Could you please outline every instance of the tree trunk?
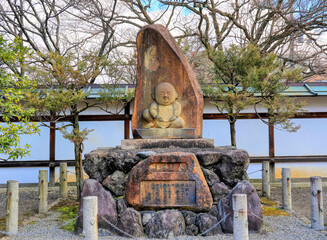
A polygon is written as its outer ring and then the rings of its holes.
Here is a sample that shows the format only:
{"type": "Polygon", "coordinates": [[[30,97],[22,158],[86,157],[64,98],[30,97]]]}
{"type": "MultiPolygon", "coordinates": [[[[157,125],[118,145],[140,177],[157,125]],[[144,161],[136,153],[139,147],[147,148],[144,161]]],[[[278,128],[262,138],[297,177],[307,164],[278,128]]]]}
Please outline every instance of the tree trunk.
{"type": "Polygon", "coordinates": [[[234,120],[232,121],[230,121],[230,128],[231,144],[232,146],[236,147],[236,130],[235,125],[236,121],[234,120]]]}
{"type": "MultiPolygon", "coordinates": [[[[76,179],[77,195],[78,199],[80,199],[82,188],[83,180],[83,176],[82,157],[82,145],[78,141],[74,141],[74,145],[75,163],[75,171],[76,179]]],[[[72,115],[73,121],[72,119],[73,127],[74,134],[79,134],[79,123],[78,114],[74,114],[72,115]]]]}

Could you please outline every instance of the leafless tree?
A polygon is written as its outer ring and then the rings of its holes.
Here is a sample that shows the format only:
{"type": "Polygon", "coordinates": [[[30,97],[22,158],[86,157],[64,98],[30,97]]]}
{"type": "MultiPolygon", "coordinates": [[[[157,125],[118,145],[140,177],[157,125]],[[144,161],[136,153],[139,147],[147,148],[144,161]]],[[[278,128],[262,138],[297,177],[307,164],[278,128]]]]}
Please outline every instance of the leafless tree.
{"type": "MultiPolygon", "coordinates": [[[[39,115],[49,114],[51,121],[56,121],[66,115],[70,118],[70,123],[63,127],[73,126],[73,130],[69,134],[66,130],[63,136],[74,143],[76,180],[78,196],[81,191],[83,174],[82,165],[83,142],[90,131],[80,129],[79,122],[79,114],[91,107],[100,106],[96,103],[88,101],[89,92],[80,90],[86,89],[105,73],[108,69],[111,55],[121,46],[128,45],[129,41],[121,41],[121,34],[115,34],[118,26],[114,18],[118,0],[109,1],[95,0],[84,0],[80,1],[68,0],[57,1],[53,0],[0,0],[0,29],[6,38],[20,37],[26,46],[31,49],[32,53],[28,68],[22,65],[19,74],[24,72],[31,77],[38,80],[40,85],[44,85],[48,87],[27,95],[26,102],[39,111],[39,115]]],[[[110,101],[117,101],[123,99],[111,90],[112,96],[102,96],[104,105],[110,101]]],[[[112,67],[109,71],[116,71],[112,67]]]]}
{"type": "Polygon", "coordinates": [[[196,16],[197,22],[197,33],[201,42],[208,51],[210,59],[210,51],[220,49],[231,43],[235,43],[243,46],[249,43],[259,47],[262,52],[269,53],[273,52],[278,54],[280,58],[284,59],[285,63],[301,65],[307,68],[311,74],[315,74],[323,72],[324,68],[317,59],[326,59],[327,42],[326,38],[327,22],[327,2],[316,0],[234,0],[230,1],[218,0],[159,0],[163,4],[178,7],[186,9],[196,16]]]}
{"type": "MultiPolygon", "coordinates": [[[[66,0],[62,1],[48,0],[34,1],[36,0],[1,0],[0,5],[0,28],[2,33],[9,38],[20,36],[23,40],[25,45],[32,49],[38,56],[37,61],[46,61],[49,52],[55,53],[62,56],[73,55],[79,58],[88,54],[91,54],[99,58],[108,57],[113,50],[121,46],[130,44],[128,41],[121,41],[119,34],[115,34],[117,23],[113,20],[117,5],[117,0],[111,1],[86,0],[80,1],[66,0]]],[[[94,77],[91,83],[95,81],[94,77]]]]}

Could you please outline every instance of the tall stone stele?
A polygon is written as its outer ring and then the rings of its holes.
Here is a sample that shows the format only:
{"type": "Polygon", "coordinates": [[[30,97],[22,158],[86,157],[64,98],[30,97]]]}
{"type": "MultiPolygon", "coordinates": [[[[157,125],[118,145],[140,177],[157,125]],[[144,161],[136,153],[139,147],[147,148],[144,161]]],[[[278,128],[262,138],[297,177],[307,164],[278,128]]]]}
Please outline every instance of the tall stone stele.
{"type": "Polygon", "coordinates": [[[150,139],[157,138],[202,138],[203,106],[203,97],[201,89],[196,79],[195,74],[177,43],[165,27],[157,24],[143,27],[138,34],[137,39],[138,62],[137,67],[137,81],[134,106],[132,124],[133,137],[150,139]]]}

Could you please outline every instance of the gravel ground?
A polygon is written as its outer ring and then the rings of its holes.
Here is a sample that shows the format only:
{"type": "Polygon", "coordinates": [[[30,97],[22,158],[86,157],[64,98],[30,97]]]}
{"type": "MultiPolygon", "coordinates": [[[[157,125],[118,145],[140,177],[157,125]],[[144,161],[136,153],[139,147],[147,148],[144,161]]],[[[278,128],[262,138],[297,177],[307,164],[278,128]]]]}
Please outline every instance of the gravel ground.
{"type": "MultiPolygon", "coordinates": [[[[306,240],[317,239],[323,239],[327,240],[327,231],[315,231],[310,228],[310,221],[307,219],[310,218],[310,192],[309,188],[293,188],[292,191],[293,206],[294,212],[293,216],[288,217],[284,216],[274,217],[264,217],[264,231],[259,234],[250,234],[250,239],[279,239],[296,240],[301,239],[306,240]]],[[[61,214],[57,212],[51,211],[45,216],[38,215],[28,222],[23,225],[25,226],[20,226],[19,235],[17,236],[4,237],[3,239],[8,239],[12,240],[17,239],[44,239],[48,240],[67,239],[83,239],[83,236],[77,236],[70,232],[57,228],[60,224],[57,220],[61,214]]],[[[36,187],[32,188],[24,188],[20,190],[20,208],[19,217],[20,221],[28,218],[36,214],[38,209],[38,192],[36,187]]],[[[281,203],[281,188],[271,188],[271,193],[272,199],[275,199],[281,203]]],[[[50,188],[49,193],[49,201],[50,203],[54,201],[58,198],[58,188],[50,188]]],[[[217,236],[209,237],[191,237],[183,236],[174,239],[188,240],[193,239],[217,239],[217,236]]],[[[5,204],[0,207],[0,219],[5,217],[5,204]]],[[[219,236],[219,239],[233,239],[232,235],[227,234],[219,236]]],[[[5,198],[5,191],[0,188],[0,201],[5,198]]],[[[110,236],[110,239],[117,240],[127,239],[128,238],[110,236]]],[[[327,207],[327,196],[324,194],[324,203],[327,207]]],[[[100,236],[99,239],[108,239],[108,235],[104,236],[100,236]]],[[[70,192],[74,195],[74,190],[70,192]]],[[[327,221],[327,215],[324,220],[327,221]]],[[[327,189],[324,188],[325,194],[327,189]]]]}
{"type": "MultiPolygon", "coordinates": [[[[250,234],[249,238],[256,240],[266,239],[273,240],[282,239],[293,240],[313,240],[311,239],[320,240],[327,239],[327,232],[313,230],[308,226],[305,225],[297,218],[293,216],[291,217],[264,217],[264,233],[258,234],[250,234]]],[[[46,240],[71,239],[83,239],[83,236],[77,236],[72,233],[59,229],[56,220],[59,216],[59,213],[53,213],[34,224],[27,225],[18,233],[22,236],[14,236],[6,238],[9,240],[46,239],[46,240]]],[[[201,239],[212,240],[217,239],[217,236],[205,237],[196,237],[182,236],[174,239],[186,240],[201,239]]],[[[229,234],[219,235],[219,239],[227,239],[225,240],[233,239],[233,235],[229,234]]],[[[119,240],[128,239],[122,237],[110,236],[110,240],[119,240]]],[[[99,239],[109,239],[108,235],[104,236],[100,236],[99,239]]]]}
{"type": "MultiPolygon", "coordinates": [[[[34,215],[38,213],[38,187],[36,186],[34,187],[26,187],[20,188],[19,199],[19,222],[21,222],[34,215]]],[[[50,187],[48,193],[48,202],[49,206],[51,204],[58,199],[59,195],[59,188],[57,187],[50,187]]],[[[0,208],[0,219],[5,218],[6,204],[4,203],[0,208]]],[[[6,190],[5,188],[1,188],[0,193],[0,204],[4,198],[5,200],[6,194],[6,190]]]]}
{"type": "MultiPolygon", "coordinates": [[[[310,188],[308,187],[298,187],[294,188],[293,186],[292,191],[292,207],[294,212],[296,216],[301,217],[306,217],[307,219],[311,219],[311,211],[310,207],[311,203],[310,196],[310,188]]],[[[282,201],[282,189],[278,187],[274,187],[276,188],[271,188],[271,199],[276,201],[277,202],[281,203],[282,201]]],[[[323,187],[323,205],[327,210],[327,187],[323,187]]],[[[327,223],[327,212],[325,209],[324,213],[325,226],[327,223]]]]}

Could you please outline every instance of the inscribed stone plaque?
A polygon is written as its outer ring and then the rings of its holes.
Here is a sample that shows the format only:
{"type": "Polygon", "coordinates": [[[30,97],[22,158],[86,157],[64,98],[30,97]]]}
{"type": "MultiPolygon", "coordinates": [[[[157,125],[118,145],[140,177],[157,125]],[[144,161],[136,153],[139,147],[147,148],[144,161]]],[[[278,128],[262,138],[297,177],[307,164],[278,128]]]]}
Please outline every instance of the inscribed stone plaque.
{"type": "Polygon", "coordinates": [[[166,153],[154,155],[137,164],[130,172],[125,191],[127,200],[130,205],[139,210],[148,209],[181,208],[196,211],[203,211],[210,210],[213,202],[211,194],[197,159],[193,153],[178,153],[166,153]]]}
{"type": "Polygon", "coordinates": [[[141,181],[141,204],[144,206],[153,206],[164,205],[173,207],[186,206],[193,206],[196,204],[195,191],[196,185],[195,181],[141,181]]]}
{"type": "Polygon", "coordinates": [[[143,27],[139,32],[137,38],[138,63],[137,66],[137,79],[132,122],[133,138],[155,138],[159,139],[168,138],[202,138],[203,108],[203,97],[201,89],[193,71],[182,51],[177,43],[164,26],[157,24],[143,27]]]}

